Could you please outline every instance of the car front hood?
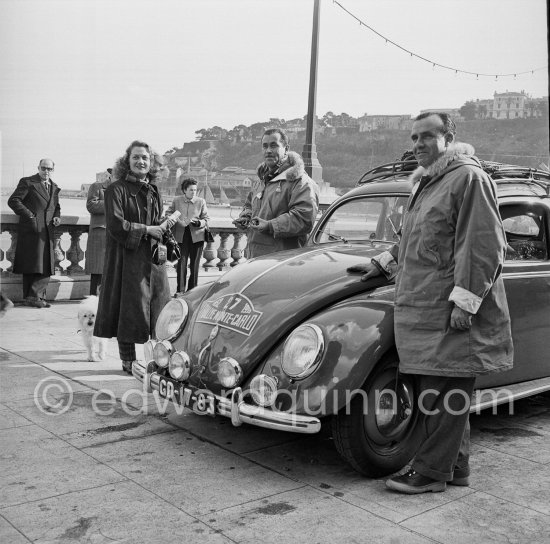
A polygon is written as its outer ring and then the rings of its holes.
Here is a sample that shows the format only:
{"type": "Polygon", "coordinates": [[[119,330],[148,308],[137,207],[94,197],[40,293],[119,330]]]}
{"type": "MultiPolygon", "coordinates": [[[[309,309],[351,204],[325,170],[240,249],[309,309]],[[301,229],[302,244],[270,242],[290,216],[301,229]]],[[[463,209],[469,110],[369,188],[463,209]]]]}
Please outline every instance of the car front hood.
{"type": "Polygon", "coordinates": [[[388,245],[366,246],[345,244],[325,246],[277,253],[249,261],[228,272],[212,285],[193,313],[191,328],[187,341],[187,351],[198,358],[193,366],[197,369],[192,380],[211,385],[216,382],[216,375],[219,361],[225,357],[231,357],[239,363],[246,378],[281,338],[309,316],[338,301],[358,293],[373,289],[388,282],[381,276],[365,282],[361,282],[361,274],[351,274],[346,271],[347,267],[369,261],[371,257],[388,248],[388,245]]]}

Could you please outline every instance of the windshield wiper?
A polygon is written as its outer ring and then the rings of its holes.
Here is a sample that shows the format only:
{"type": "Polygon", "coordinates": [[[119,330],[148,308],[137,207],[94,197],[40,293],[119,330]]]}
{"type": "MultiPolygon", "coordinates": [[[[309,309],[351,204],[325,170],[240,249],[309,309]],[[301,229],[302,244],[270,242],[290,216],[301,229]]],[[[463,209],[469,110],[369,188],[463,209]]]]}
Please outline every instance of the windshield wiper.
{"type": "Polygon", "coordinates": [[[388,220],[390,224],[395,237],[398,241],[400,238],[400,236],[391,218],[388,215],[387,220],[388,220]]]}
{"type": "Polygon", "coordinates": [[[343,237],[342,236],[329,233],[326,233],[329,238],[329,239],[334,240],[341,241],[345,243],[348,243],[348,240],[343,237]]]}

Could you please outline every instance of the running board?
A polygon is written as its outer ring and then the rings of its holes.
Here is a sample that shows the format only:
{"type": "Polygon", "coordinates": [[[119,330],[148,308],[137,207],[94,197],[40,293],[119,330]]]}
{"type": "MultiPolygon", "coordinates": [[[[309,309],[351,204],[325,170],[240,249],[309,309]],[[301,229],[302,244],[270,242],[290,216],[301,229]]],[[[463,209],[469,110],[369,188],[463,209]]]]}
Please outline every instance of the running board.
{"type": "Polygon", "coordinates": [[[550,390],[550,378],[542,378],[540,379],[488,389],[480,389],[475,391],[472,399],[472,403],[470,407],[470,413],[478,413],[482,410],[502,404],[507,403],[511,403],[516,400],[542,393],[550,390]]]}

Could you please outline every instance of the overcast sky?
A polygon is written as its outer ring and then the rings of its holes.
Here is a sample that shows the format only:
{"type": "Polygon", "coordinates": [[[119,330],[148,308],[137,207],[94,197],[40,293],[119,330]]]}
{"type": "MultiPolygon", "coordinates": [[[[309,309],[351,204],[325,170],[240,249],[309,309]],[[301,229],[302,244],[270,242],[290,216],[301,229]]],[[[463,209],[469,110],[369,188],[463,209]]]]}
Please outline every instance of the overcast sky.
{"type": "MultiPolygon", "coordinates": [[[[2,142],[2,185],[12,186],[23,176],[34,174],[40,157],[50,157],[56,162],[55,181],[64,189],[95,181],[95,174],[110,166],[133,139],[144,139],[161,153],[195,138],[194,131],[216,125],[229,129],[240,123],[247,125],[274,117],[292,119],[307,114],[313,0],[0,0],[0,123],[2,142]]],[[[476,77],[438,68],[410,56],[366,29],[331,0],[322,0],[318,71],[317,114],[345,112],[356,117],[366,114],[415,114],[426,108],[460,107],[467,99],[490,98],[496,92],[524,90],[534,97],[548,96],[546,0],[340,0],[341,4],[374,29],[408,49],[435,62],[468,71],[493,74],[516,73],[543,68],[531,74],[515,77],[476,77]]]]}

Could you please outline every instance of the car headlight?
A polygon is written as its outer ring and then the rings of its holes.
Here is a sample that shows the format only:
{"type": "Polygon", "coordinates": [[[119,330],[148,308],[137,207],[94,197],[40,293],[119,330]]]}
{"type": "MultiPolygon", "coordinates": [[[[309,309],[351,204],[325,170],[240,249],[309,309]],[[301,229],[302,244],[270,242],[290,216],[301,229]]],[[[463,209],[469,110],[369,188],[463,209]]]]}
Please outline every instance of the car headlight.
{"type": "Polygon", "coordinates": [[[277,381],[274,377],[263,374],[254,377],[250,382],[249,391],[255,403],[260,406],[265,407],[273,406],[277,396],[277,381]]]}
{"type": "Polygon", "coordinates": [[[219,363],[217,372],[217,376],[222,386],[229,388],[235,387],[240,381],[242,377],[242,370],[238,362],[231,358],[227,357],[222,359],[219,363]]]}
{"type": "Polygon", "coordinates": [[[169,373],[175,380],[184,381],[188,379],[190,374],[191,365],[190,360],[188,354],[182,351],[177,351],[171,355],[169,366],[169,373]]]}
{"type": "Polygon", "coordinates": [[[169,365],[170,359],[172,352],[172,347],[169,341],[164,340],[155,344],[153,351],[155,363],[161,368],[165,368],[169,365]]]}
{"type": "Polygon", "coordinates": [[[311,324],[305,324],[300,326],[294,331],[290,335],[285,342],[283,351],[282,364],[282,369],[289,377],[300,379],[307,377],[316,369],[322,358],[324,347],[324,339],[321,329],[317,325],[311,324]]]}
{"type": "Polygon", "coordinates": [[[182,298],[176,298],[170,300],[163,308],[157,320],[155,331],[156,338],[159,340],[167,340],[171,341],[178,337],[185,325],[189,312],[187,302],[182,298]]]}
{"type": "Polygon", "coordinates": [[[156,342],[150,339],[144,345],[144,354],[145,362],[148,363],[154,360],[154,352],[153,352],[156,342]]]}

